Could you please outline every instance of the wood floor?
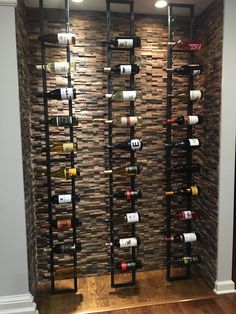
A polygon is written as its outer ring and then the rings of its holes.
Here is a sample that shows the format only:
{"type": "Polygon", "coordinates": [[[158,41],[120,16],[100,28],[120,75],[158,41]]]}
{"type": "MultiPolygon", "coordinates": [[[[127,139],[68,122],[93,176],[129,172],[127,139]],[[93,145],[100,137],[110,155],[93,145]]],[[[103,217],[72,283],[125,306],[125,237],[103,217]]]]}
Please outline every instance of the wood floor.
{"type": "MultiPolygon", "coordinates": [[[[40,314],[59,314],[96,313],[100,312],[107,313],[119,314],[123,313],[132,314],[172,313],[197,314],[205,313],[212,314],[231,314],[236,313],[236,296],[232,295],[227,299],[222,299],[214,294],[212,290],[198,274],[194,274],[191,279],[183,281],[169,282],[165,281],[165,271],[159,271],[137,272],[137,284],[135,287],[123,288],[110,288],[110,276],[83,277],[79,279],[79,290],[77,294],[68,294],[50,295],[48,285],[44,283],[40,285],[37,303],[40,314]],[[199,304],[204,304],[205,309],[202,310],[198,309],[199,304]],[[234,311],[230,312],[233,306],[234,311]],[[222,311],[225,307],[226,312],[222,311]]],[[[56,282],[58,288],[68,288],[72,285],[72,280],[60,280],[56,282]]],[[[124,273],[121,278],[124,279],[124,273]]]]}

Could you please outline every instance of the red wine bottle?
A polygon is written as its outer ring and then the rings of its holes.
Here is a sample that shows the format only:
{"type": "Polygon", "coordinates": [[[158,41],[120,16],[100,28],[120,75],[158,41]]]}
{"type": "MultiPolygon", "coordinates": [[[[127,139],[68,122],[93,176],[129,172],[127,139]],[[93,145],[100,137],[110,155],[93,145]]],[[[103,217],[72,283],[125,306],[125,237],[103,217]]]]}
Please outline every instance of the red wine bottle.
{"type": "Polygon", "coordinates": [[[125,191],[119,191],[113,195],[115,198],[120,199],[127,199],[125,200],[129,201],[133,199],[137,199],[142,198],[142,192],[141,190],[129,191],[131,190],[127,190],[125,191]]]}
{"type": "Polygon", "coordinates": [[[185,139],[177,142],[176,143],[166,144],[164,145],[168,148],[173,148],[188,149],[199,148],[201,145],[201,143],[199,139],[197,138],[193,138],[189,139],[185,139]]]}
{"type": "Polygon", "coordinates": [[[200,194],[200,188],[195,185],[194,186],[186,187],[171,191],[169,191],[165,192],[166,196],[179,195],[187,195],[196,196],[200,194]]]}
{"type": "Polygon", "coordinates": [[[199,234],[195,232],[189,232],[191,233],[187,233],[177,234],[173,236],[169,237],[165,237],[165,240],[167,241],[176,242],[174,243],[179,243],[183,242],[185,243],[198,241],[199,239],[199,234]]]}
{"type": "Polygon", "coordinates": [[[196,264],[201,262],[201,257],[198,255],[194,255],[190,256],[187,256],[177,257],[167,263],[172,264],[173,264],[181,266],[183,266],[191,264],[196,264]]]}
{"type": "Polygon", "coordinates": [[[58,244],[54,246],[53,251],[54,253],[63,254],[72,254],[75,252],[73,251],[80,252],[81,250],[81,243],[76,243],[76,245],[70,244],[58,244]]]}
{"type": "Polygon", "coordinates": [[[192,164],[181,164],[172,166],[166,169],[167,172],[186,173],[185,172],[193,173],[198,172],[202,169],[201,168],[200,164],[194,163],[192,164]]]}
{"type": "Polygon", "coordinates": [[[76,90],[77,89],[68,87],[69,88],[62,88],[53,90],[44,94],[42,93],[37,94],[37,97],[44,97],[44,96],[48,98],[48,99],[63,100],[68,100],[75,99],[76,97],[76,90]]]}
{"type": "Polygon", "coordinates": [[[76,218],[75,221],[75,225],[73,221],[74,220],[68,219],[66,219],[53,221],[53,227],[58,230],[68,230],[74,227],[75,226],[73,225],[78,226],[82,225],[82,219],[80,218],[76,218]]]}
{"type": "Polygon", "coordinates": [[[201,49],[202,47],[202,42],[198,40],[179,40],[175,42],[169,42],[168,44],[178,49],[176,50],[189,51],[197,51],[201,49]]]}
{"type": "Polygon", "coordinates": [[[196,76],[202,74],[203,70],[203,69],[202,65],[196,64],[187,64],[189,65],[184,65],[173,68],[169,68],[165,69],[167,72],[174,73],[178,75],[189,75],[196,76]]]}
{"type": "Polygon", "coordinates": [[[54,126],[77,126],[79,122],[79,120],[77,116],[57,116],[50,119],[49,119],[48,123],[54,126]]]}
{"type": "Polygon", "coordinates": [[[64,195],[56,195],[52,196],[52,203],[56,204],[69,203],[73,202],[74,201],[79,202],[80,200],[80,195],[63,194],[64,195]]]}
{"type": "Polygon", "coordinates": [[[107,269],[116,269],[124,271],[134,270],[139,269],[141,269],[143,266],[142,262],[139,260],[135,260],[137,261],[129,261],[119,262],[115,263],[114,267],[107,267],[107,269]]]}
{"type": "Polygon", "coordinates": [[[102,43],[105,44],[111,45],[117,48],[124,48],[128,49],[141,47],[141,41],[140,37],[132,37],[134,38],[126,37],[116,37],[116,38],[109,40],[103,40],[102,43]]]}
{"type": "Polygon", "coordinates": [[[185,116],[178,116],[177,118],[167,119],[167,123],[174,124],[172,123],[177,123],[179,125],[192,125],[201,124],[203,121],[203,117],[201,116],[193,116],[187,115],[185,116]]]}
{"type": "Polygon", "coordinates": [[[43,41],[51,43],[59,44],[63,45],[70,44],[74,45],[76,40],[75,39],[75,34],[73,33],[60,33],[56,34],[47,34],[40,36],[39,35],[39,39],[41,39],[43,41]]]}
{"type": "Polygon", "coordinates": [[[115,149],[120,149],[128,151],[130,150],[135,151],[142,150],[143,146],[142,140],[134,139],[131,140],[122,142],[111,147],[115,149]]]}
{"type": "Polygon", "coordinates": [[[125,65],[120,64],[112,67],[105,67],[104,70],[106,72],[110,72],[116,74],[125,75],[138,74],[140,70],[140,68],[137,64],[133,64],[125,65]]]}
{"type": "Polygon", "coordinates": [[[176,216],[178,220],[184,221],[186,220],[190,220],[194,221],[195,220],[200,216],[199,213],[193,211],[187,210],[185,211],[183,211],[177,212],[175,216],[176,216]]]}
{"type": "Polygon", "coordinates": [[[136,247],[140,245],[140,239],[137,237],[129,237],[131,238],[127,238],[117,239],[112,242],[108,243],[106,243],[106,245],[111,246],[116,246],[120,248],[132,247],[136,247]]]}

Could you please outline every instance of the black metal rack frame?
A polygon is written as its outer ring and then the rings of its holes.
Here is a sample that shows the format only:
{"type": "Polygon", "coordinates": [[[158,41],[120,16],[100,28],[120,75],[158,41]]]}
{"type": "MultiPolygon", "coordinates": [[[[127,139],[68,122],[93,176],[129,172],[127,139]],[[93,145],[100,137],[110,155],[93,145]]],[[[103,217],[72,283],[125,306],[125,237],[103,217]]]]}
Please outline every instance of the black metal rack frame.
{"type": "MultiPolygon", "coordinates": [[[[130,23],[130,38],[133,38],[135,34],[134,21],[134,0],[125,1],[119,0],[106,0],[106,22],[107,40],[111,39],[112,28],[111,23],[111,4],[125,4],[129,5],[130,23]]],[[[111,287],[122,287],[134,285],[136,280],[136,271],[134,268],[131,272],[132,277],[129,282],[119,283],[115,283],[114,256],[114,246],[112,245],[110,249],[111,280],[111,287]]],[[[110,242],[113,243],[114,239],[113,203],[113,174],[109,174],[109,201],[110,223],[110,242]]],[[[112,51],[116,50],[121,51],[130,51],[130,61],[131,65],[135,61],[134,48],[117,48],[107,46],[107,66],[110,67],[112,60],[112,51]]],[[[112,148],[112,132],[113,128],[112,124],[108,124],[108,146],[112,148]]],[[[108,83],[108,94],[112,93],[112,74],[108,73],[107,77],[108,83]]],[[[113,163],[113,154],[112,149],[109,149],[108,163],[109,169],[112,169],[113,163]]],[[[108,101],[108,120],[112,120],[112,101],[110,98],[108,101]]],[[[130,116],[135,115],[135,105],[134,101],[130,101],[130,116]]],[[[130,76],[130,90],[134,90],[135,86],[134,76],[132,73],[130,76]]],[[[135,165],[135,155],[134,151],[130,151],[130,162],[131,166],[135,165]]],[[[130,180],[130,184],[131,190],[135,190],[135,176],[131,176],[130,180]]],[[[131,249],[133,263],[136,259],[136,250],[133,246],[131,249]]],[[[133,139],[135,134],[135,127],[130,127],[130,139],[133,139]]],[[[131,199],[131,211],[135,213],[135,199],[131,199]]],[[[131,231],[132,237],[135,237],[135,224],[132,224],[132,229],[131,231]]]]}
{"type": "MultiPolygon", "coordinates": [[[[168,5],[168,42],[174,42],[172,25],[173,13],[173,8],[182,8],[189,9],[190,26],[189,27],[189,40],[193,39],[194,10],[194,5],[188,4],[180,4],[172,3],[168,5]]],[[[171,241],[167,241],[167,272],[166,276],[168,281],[187,279],[190,278],[190,272],[191,264],[184,266],[186,271],[185,275],[174,276],[171,274],[171,270],[172,266],[170,262],[172,257],[172,246],[171,241]]],[[[171,237],[171,197],[167,196],[167,237],[171,237]]],[[[172,45],[168,45],[167,58],[167,68],[172,68],[173,62],[174,47],[172,45]]],[[[167,95],[171,95],[173,90],[172,77],[172,72],[168,72],[167,77],[167,95]]],[[[172,140],[172,128],[171,124],[167,124],[166,130],[166,134],[167,144],[171,144],[172,140]]],[[[172,97],[167,97],[167,119],[170,119],[172,115],[172,97]]],[[[171,149],[167,148],[166,153],[166,167],[167,169],[171,167],[172,156],[171,149]]],[[[171,181],[171,172],[167,172],[166,177],[166,184],[167,190],[172,190],[171,181]]],[[[192,163],[192,150],[188,148],[186,156],[186,162],[190,164],[192,163]]],[[[193,104],[189,99],[187,107],[187,114],[192,116],[193,112],[193,104]]],[[[192,200],[191,195],[188,194],[186,204],[188,210],[192,210],[192,200]]],[[[186,175],[186,182],[189,187],[192,183],[192,173],[188,172],[186,175]]],[[[192,75],[189,75],[188,82],[188,90],[193,89],[193,79],[192,75]]],[[[191,224],[191,220],[186,220],[186,232],[191,232],[192,228],[191,224]]],[[[186,253],[188,256],[191,255],[191,242],[186,243],[186,253]]],[[[187,128],[187,138],[192,138],[192,127],[190,124],[187,128]]],[[[194,56],[193,52],[189,52],[189,63],[193,63],[194,56]]]]}
{"type": "MultiPolygon", "coordinates": [[[[74,286],[72,289],[56,290],[55,287],[55,275],[54,254],[53,247],[54,249],[53,236],[53,222],[52,199],[51,169],[51,165],[50,142],[50,135],[48,113],[48,100],[45,96],[43,97],[44,105],[45,133],[46,151],[47,182],[48,192],[48,201],[49,223],[49,233],[50,255],[50,268],[51,290],[52,294],[72,292],[77,292],[78,288],[77,283],[77,253],[74,249],[73,258],[73,268],[74,274],[73,278],[74,282],[74,286]]],[[[46,63],[46,48],[53,48],[66,49],[67,62],[70,63],[70,45],[46,45],[42,39],[41,41],[41,57],[42,71],[43,91],[44,96],[47,92],[47,74],[43,67],[46,63]]],[[[72,210],[73,232],[73,245],[76,245],[77,240],[76,233],[76,206],[73,197],[75,194],[75,178],[71,177],[72,210]]],[[[42,36],[44,33],[44,13],[43,0],[39,0],[40,16],[40,35],[42,36]]],[[[70,28],[69,11],[69,0],[65,0],[65,31],[69,32],[70,28]]],[[[69,115],[72,116],[72,101],[71,98],[68,102],[69,115]]],[[[73,126],[70,126],[70,141],[74,142],[73,126]]],[[[71,167],[74,167],[74,153],[72,150],[70,158],[71,167]]],[[[71,87],[71,75],[69,71],[68,76],[68,87],[71,87]]]]}

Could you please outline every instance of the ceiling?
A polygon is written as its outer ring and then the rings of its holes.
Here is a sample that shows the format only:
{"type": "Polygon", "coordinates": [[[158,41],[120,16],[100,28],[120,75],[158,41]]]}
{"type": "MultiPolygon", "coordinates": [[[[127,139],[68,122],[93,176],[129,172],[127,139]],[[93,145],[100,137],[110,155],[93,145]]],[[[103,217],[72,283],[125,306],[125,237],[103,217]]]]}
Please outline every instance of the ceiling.
{"type": "MultiPolygon", "coordinates": [[[[154,14],[167,14],[167,8],[161,9],[157,9],[154,5],[157,0],[134,0],[135,13],[154,14]]],[[[70,10],[86,10],[101,11],[105,11],[105,7],[106,1],[104,0],[85,0],[81,3],[75,3],[70,0],[70,10]]],[[[186,0],[188,1],[180,0],[174,0],[173,3],[191,4],[195,4],[195,14],[197,15],[204,11],[210,3],[214,2],[214,0],[186,0]]],[[[64,8],[65,0],[44,0],[44,8],[64,8]]],[[[126,12],[128,6],[124,5],[112,4],[112,11],[122,12],[126,12]]],[[[26,6],[34,7],[38,7],[39,1],[35,0],[24,0],[26,6]]],[[[188,14],[189,10],[184,10],[176,12],[178,14],[184,14],[182,15],[188,14]]]]}

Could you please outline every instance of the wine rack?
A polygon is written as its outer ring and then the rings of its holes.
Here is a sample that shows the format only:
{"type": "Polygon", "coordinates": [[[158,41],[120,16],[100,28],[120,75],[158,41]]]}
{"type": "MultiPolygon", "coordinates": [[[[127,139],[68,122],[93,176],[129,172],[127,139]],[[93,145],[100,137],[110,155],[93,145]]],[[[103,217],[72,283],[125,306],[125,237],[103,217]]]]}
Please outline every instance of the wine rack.
{"type": "MultiPolygon", "coordinates": [[[[69,43],[64,45],[54,44],[47,45],[42,38],[44,34],[44,5],[43,0],[39,0],[40,16],[40,27],[41,49],[41,58],[42,74],[43,90],[44,98],[43,96],[45,126],[46,160],[47,190],[49,225],[49,235],[50,257],[50,269],[51,291],[54,294],[60,293],[75,292],[78,290],[77,283],[77,256],[76,247],[78,247],[77,239],[76,220],[76,208],[74,196],[75,196],[75,179],[72,175],[70,184],[71,188],[71,194],[72,202],[71,200],[72,230],[73,244],[72,249],[73,253],[73,288],[63,289],[56,289],[55,280],[56,282],[55,273],[55,266],[54,255],[57,254],[54,250],[55,246],[54,241],[53,210],[52,183],[51,172],[51,168],[54,160],[51,158],[50,143],[50,133],[48,109],[48,99],[46,96],[48,84],[46,69],[42,68],[46,63],[46,50],[52,48],[65,49],[66,51],[67,63],[71,64],[70,55],[71,55],[69,43]]],[[[65,31],[67,34],[70,30],[69,7],[69,0],[65,0],[65,31]]],[[[75,158],[73,150],[69,156],[67,162],[70,162],[71,168],[73,168],[75,163],[75,158]]],[[[73,112],[72,108],[73,106],[71,97],[68,98],[68,106],[69,116],[72,116],[73,112]]],[[[69,136],[72,144],[74,141],[74,136],[73,123],[69,128],[69,136]]],[[[68,87],[71,87],[71,74],[69,70],[67,75],[68,87]]]]}
{"type": "MultiPolygon", "coordinates": [[[[133,38],[135,34],[134,21],[134,1],[132,0],[125,1],[119,0],[106,0],[106,31],[107,41],[112,40],[111,5],[114,4],[124,4],[129,6],[129,23],[130,27],[129,32],[130,38],[133,38]]],[[[111,283],[111,287],[122,287],[134,285],[136,281],[136,270],[135,268],[130,271],[131,278],[129,282],[117,283],[115,279],[115,271],[114,267],[115,263],[115,254],[114,245],[111,245],[110,250],[110,261],[111,283]]],[[[112,172],[109,176],[109,216],[110,241],[112,244],[114,241],[114,221],[113,208],[114,204],[113,195],[113,176],[112,172]]],[[[134,48],[127,48],[113,47],[107,46],[107,66],[111,67],[113,53],[121,51],[129,51],[129,63],[132,64],[135,62],[134,48]]],[[[108,147],[112,147],[113,143],[113,128],[112,124],[108,124],[108,147]]],[[[112,79],[112,74],[109,72],[107,76],[108,86],[107,90],[110,95],[113,92],[112,79]]],[[[112,120],[113,116],[112,99],[108,99],[108,120],[112,120]]],[[[113,153],[112,149],[109,149],[108,164],[109,169],[112,169],[113,165],[113,153]]],[[[131,251],[131,262],[136,263],[136,248],[132,246],[131,251]]],[[[135,85],[134,74],[130,74],[130,90],[135,90],[135,85]]],[[[131,150],[130,153],[130,166],[135,166],[135,152],[131,150]]],[[[135,116],[135,105],[134,101],[130,101],[130,116],[135,116]]],[[[130,181],[130,185],[131,191],[135,191],[135,176],[131,176],[130,181]]],[[[130,130],[129,134],[130,140],[134,139],[135,133],[135,127],[130,125],[130,130]]],[[[131,199],[130,202],[131,212],[135,212],[135,199],[131,199]]],[[[131,227],[131,238],[136,236],[135,224],[133,223],[131,227]]]]}
{"type": "MultiPolygon", "coordinates": [[[[173,3],[168,5],[168,38],[167,61],[167,68],[171,69],[173,66],[173,60],[175,56],[175,48],[170,43],[175,42],[174,33],[174,26],[175,16],[173,11],[180,8],[188,10],[189,14],[187,18],[189,21],[188,31],[189,29],[189,40],[193,40],[194,12],[194,5],[188,4],[179,4],[173,3]]],[[[177,274],[172,270],[176,265],[170,262],[175,258],[174,250],[171,241],[167,241],[167,259],[166,263],[167,267],[166,277],[168,281],[186,279],[190,278],[191,263],[182,263],[183,271],[177,274]]],[[[172,119],[172,97],[168,97],[173,94],[173,75],[171,71],[167,73],[167,119],[172,119]]],[[[166,196],[166,234],[167,238],[171,238],[172,228],[172,221],[173,217],[172,212],[172,201],[170,196],[166,196]]],[[[166,169],[171,169],[173,157],[171,149],[167,146],[166,153],[166,169]]],[[[166,124],[166,143],[171,145],[172,141],[173,132],[171,124],[166,124]]],[[[171,171],[166,171],[166,185],[167,191],[172,191],[172,176],[171,171]]],[[[191,242],[181,244],[185,246],[183,256],[188,256],[189,258],[192,254],[192,247],[191,242]]],[[[193,174],[187,170],[184,182],[188,187],[193,185],[193,174]]],[[[186,211],[192,211],[192,197],[189,193],[186,197],[186,211]]],[[[194,83],[193,75],[189,74],[188,77],[188,81],[187,85],[188,91],[193,90],[194,83]]],[[[189,64],[192,64],[194,60],[194,55],[193,51],[178,51],[181,55],[182,53],[189,54],[188,59],[189,64]]],[[[182,232],[188,233],[192,232],[192,224],[191,220],[185,220],[185,230],[182,232]]],[[[188,148],[186,154],[186,164],[192,164],[192,152],[191,148],[188,148]]],[[[187,115],[193,115],[193,103],[189,97],[187,108],[187,115]]],[[[186,136],[191,139],[193,134],[192,125],[187,125],[186,136]]]]}

